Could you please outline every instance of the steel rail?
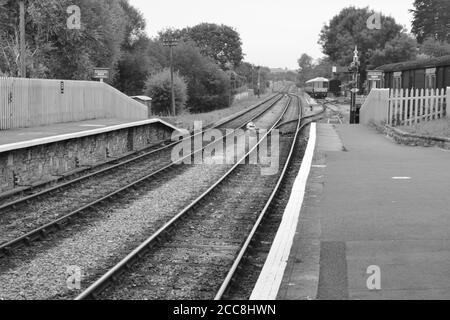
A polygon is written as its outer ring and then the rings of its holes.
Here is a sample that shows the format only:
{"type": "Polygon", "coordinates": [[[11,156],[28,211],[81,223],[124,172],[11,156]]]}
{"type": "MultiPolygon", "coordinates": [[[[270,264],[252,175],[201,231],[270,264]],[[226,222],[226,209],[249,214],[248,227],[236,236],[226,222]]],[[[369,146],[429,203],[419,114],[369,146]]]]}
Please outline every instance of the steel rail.
{"type": "MultiPolygon", "coordinates": [[[[207,130],[213,129],[235,120],[257,109],[267,103],[279,97],[283,93],[278,93],[274,95],[250,108],[221,123],[213,125],[213,126],[200,132],[191,134],[191,136],[184,138],[179,141],[173,142],[160,148],[136,156],[130,159],[109,166],[105,168],[59,184],[50,187],[43,190],[7,203],[0,205],[0,213],[6,209],[13,208],[24,203],[56,191],[60,191],[76,184],[93,178],[102,174],[127,165],[133,162],[135,162],[172,147],[185,140],[194,138],[196,136],[202,134],[207,130]]],[[[17,193],[24,192],[32,192],[32,190],[42,187],[42,185],[23,190],[17,193]]],[[[120,161],[120,158],[112,161],[110,162],[115,162],[120,161]]],[[[128,157],[131,155],[127,155],[121,158],[123,159],[128,157]]],[[[136,153],[142,152],[141,150],[136,153]]]]}
{"type": "Polygon", "coordinates": [[[248,153],[247,153],[229,170],[206,191],[181,211],[129,254],[79,295],[74,300],[96,299],[101,292],[108,287],[111,283],[116,281],[120,275],[131,268],[133,264],[143,257],[148,250],[150,250],[153,245],[161,241],[163,236],[170,232],[176,223],[193,211],[194,208],[208,195],[221,184],[250,156],[269,135],[275,128],[282,119],[290,105],[292,98],[290,97],[280,117],[276,122],[248,153]]]}
{"type": "MultiPolygon", "coordinates": [[[[177,164],[172,162],[162,168],[147,175],[125,186],[87,204],[82,207],[63,216],[51,222],[37,228],[21,236],[0,245],[0,257],[10,255],[14,250],[26,245],[30,245],[34,241],[44,238],[49,234],[61,230],[63,226],[71,222],[72,219],[88,210],[121,193],[135,187],[151,178],[154,178],[177,166],[177,164]]],[[[252,121],[258,118],[269,110],[279,102],[284,97],[281,95],[260,112],[253,116],[249,121],[252,121]]],[[[204,150],[206,148],[220,142],[219,140],[210,143],[193,152],[179,160],[180,164],[184,160],[204,150]]],[[[248,121],[247,121],[237,129],[244,127],[248,121]]],[[[235,133],[234,132],[230,132],[225,137],[235,133]]]]}
{"type": "Polygon", "coordinates": [[[255,235],[279,191],[282,184],[286,176],[286,173],[292,161],[292,158],[297,144],[298,136],[305,126],[311,123],[316,118],[322,116],[325,111],[325,109],[316,114],[303,117],[303,109],[301,106],[300,109],[299,116],[297,120],[297,127],[291,148],[281,174],[270,196],[248,236],[234,262],[217,293],[214,300],[221,300],[224,294],[225,294],[238,270],[240,263],[248,250],[255,235]]]}

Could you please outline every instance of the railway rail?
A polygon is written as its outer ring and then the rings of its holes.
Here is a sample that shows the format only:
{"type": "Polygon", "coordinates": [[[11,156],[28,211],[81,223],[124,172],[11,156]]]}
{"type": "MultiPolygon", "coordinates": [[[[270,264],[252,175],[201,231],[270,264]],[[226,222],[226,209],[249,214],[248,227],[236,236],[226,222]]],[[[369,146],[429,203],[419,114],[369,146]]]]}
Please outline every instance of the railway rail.
{"type": "MultiPolygon", "coordinates": [[[[241,270],[241,266],[244,262],[244,257],[248,254],[250,250],[254,252],[257,246],[255,238],[260,230],[267,221],[276,202],[287,176],[287,173],[293,161],[293,156],[298,143],[298,138],[302,130],[313,121],[321,118],[326,111],[325,106],[322,111],[316,114],[303,117],[303,108],[301,108],[297,119],[292,121],[297,121],[297,126],[295,131],[293,140],[287,159],[276,184],[271,194],[247,238],[242,246],[240,251],[225,279],[218,291],[214,299],[217,300],[222,300],[232,285],[236,283],[236,278],[241,270]]],[[[270,229],[274,230],[277,229],[270,225],[270,229]]]]}
{"type": "MultiPolygon", "coordinates": [[[[67,177],[68,181],[62,181],[63,179],[44,184],[31,187],[14,194],[6,196],[0,197],[0,213],[6,209],[15,207],[23,203],[46,195],[53,192],[59,192],[77,183],[80,183],[86,180],[92,179],[100,175],[140,160],[142,160],[163,151],[168,150],[180,142],[179,140],[175,142],[171,142],[165,145],[147,148],[146,150],[141,150],[131,155],[128,154],[124,156],[98,166],[99,167],[104,167],[96,171],[94,167],[87,171],[94,171],[83,175],[75,174],[74,178],[67,177]]],[[[283,91],[270,97],[241,113],[239,113],[228,119],[215,125],[208,126],[207,128],[215,128],[220,126],[224,126],[237,120],[244,115],[250,115],[258,111],[260,107],[261,107],[280,96],[284,91],[283,91]]],[[[205,133],[203,132],[195,134],[194,133],[186,139],[191,139],[196,135],[205,133]]]]}
{"type": "MultiPolygon", "coordinates": [[[[190,217],[198,208],[206,203],[210,195],[232,177],[234,172],[236,171],[240,163],[245,162],[248,157],[257,149],[259,144],[276,128],[280,125],[292,101],[293,96],[291,96],[288,103],[285,108],[281,117],[274,124],[266,135],[260,139],[256,145],[235,165],[213,185],[199,197],[175,216],[161,228],[134,250],[126,257],[114,267],[96,281],[92,285],[76,298],[78,300],[99,298],[103,292],[114,284],[123,274],[132,269],[133,265],[137,264],[141,259],[145,258],[147,254],[155,249],[169,237],[172,232],[177,226],[182,224],[184,220],[190,217]]],[[[257,220],[257,223],[248,237],[238,255],[235,259],[233,265],[216,297],[221,297],[227,288],[237,269],[240,262],[248,247],[248,245],[253,237],[267,209],[265,208],[257,220]]],[[[299,114],[297,127],[295,138],[301,130],[307,123],[307,119],[311,119],[314,117],[308,117],[304,118],[299,114]]],[[[283,178],[284,173],[289,164],[289,158],[284,167],[283,173],[280,177],[275,189],[269,199],[269,203],[272,201],[283,178]]],[[[290,155],[291,156],[296,140],[297,139],[293,139],[290,155]]],[[[316,117],[321,115],[315,115],[316,117]]]]}
{"type": "MultiPolygon", "coordinates": [[[[1,244],[0,247],[0,257],[10,255],[16,250],[24,246],[29,245],[33,242],[47,237],[51,233],[57,232],[73,221],[76,217],[100,206],[107,201],[120,194],[137,187],[146,182],[152,179],[162,178],[168,172],[177,168],[173,163],[169,163],[161,168],[146,175],[109,193],[86,204],[81,207],[47,223],[31,230],[20,236],[1,244]]],[[[240,128],[245,126],[245,124],[257,118],[266,112],[282,99],[283,94],[277,94],[243,113],[238,115],[237,118],[241,118],[240,128]]],[[[28,197],[7,205],[8,208],[13,208],[21,204],[25,204],[33,200],[37,200],[44,195],[54,193],[61,192],[60,188],[55,187],[42,193],[28,197]]],[[[104,172],[109,172],[122,166],[123,162],[105,170],[104,172]]],[[[236,120],[236,116],[219,124],[222,126],[226,123],[236,120]]],[[[205,148],[205,146],[200,150],[196,150],[185,157],[192,157],[195,153],[200,152],[205,148]]],[[[86,176],[75,180],[77,182],[88,179],[86,176]]],[[[128,159],[126,163],[136,162],[136,159],[128,159]]],[[[98,176],[98,174],[89,175],[90,180],[98,176]]],[[[140,155],[139,160],[149,155],[140,155]]]]}

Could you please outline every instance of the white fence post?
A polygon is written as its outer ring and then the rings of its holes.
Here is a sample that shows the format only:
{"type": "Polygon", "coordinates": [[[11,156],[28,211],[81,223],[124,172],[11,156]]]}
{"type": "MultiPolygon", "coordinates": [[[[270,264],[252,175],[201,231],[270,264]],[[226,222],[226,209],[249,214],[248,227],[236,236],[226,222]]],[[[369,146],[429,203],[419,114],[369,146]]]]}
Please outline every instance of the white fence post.
{"type": "Polygon", "coordinates": [[[450,105],[447,113],[447,106],[450,102],[450,91],[443,89],[413,89],[407,90],[399,89],[390,91],[389,99],[388,118],[388,123],[395,125],[411,125],[419,123],[422,121],[429,121],[443,118],[444,114],[450,117],[450,105]]]}
{"type": "Polygon", "coordinates": [[[445,108],[444,106],[446,117],[450,117],[450,87],[447,87],[446,90],[446,97],[445,108]]]}

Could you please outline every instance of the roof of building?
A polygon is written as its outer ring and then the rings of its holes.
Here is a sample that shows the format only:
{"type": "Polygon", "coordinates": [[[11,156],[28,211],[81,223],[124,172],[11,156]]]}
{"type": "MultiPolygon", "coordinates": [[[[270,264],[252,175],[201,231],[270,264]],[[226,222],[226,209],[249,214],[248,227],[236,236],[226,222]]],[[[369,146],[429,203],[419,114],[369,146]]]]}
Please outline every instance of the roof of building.
{"type": "Polygon", "coordinates": [[[131,98],[136,99],[138,99],[144,101],[152,101],[152,98],[151,98],[147,96],[139,95],[141,96],[131,96],[131,98]]]}
{"type": "Polygon", "coordinates": [[[450,66],[450,55],[437,58],[424,59],[402,62],[389,64],[378,67],[376,70],[381,70],[385,72],[402,71],[414,69],[431,68],[442,66],[450,66]]]}
{"type": "Polygon", "coordinates": [[[306,81],[306,83],[319,82],[329,82],[329,80],[325,78],[321,77],[317,77],[319,78],[315,78],[308,81],[306,81]]]}

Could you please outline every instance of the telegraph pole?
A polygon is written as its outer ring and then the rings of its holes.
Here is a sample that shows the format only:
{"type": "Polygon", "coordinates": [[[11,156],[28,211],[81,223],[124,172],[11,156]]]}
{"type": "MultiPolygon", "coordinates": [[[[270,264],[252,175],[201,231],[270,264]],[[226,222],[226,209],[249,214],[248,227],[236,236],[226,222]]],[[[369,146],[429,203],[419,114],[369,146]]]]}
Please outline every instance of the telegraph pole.
{"type": "Polygon", "coordinates": [[[257,91],[258,95],[258,98],[260,98],[261,80],[261,76],[260,69],[261,67],[259,66],[257,67],[258,71],[258,81],[257,85],[258,87],[257,91]]]}
{"type": "Polygon", "coordinates": [[[172,112],[173,116],[176,116],[175,94],[174,85],[174,78],[173,57],[173,47],[175,47],[178,43],[177,39],[172,38],[168,38],[168,39],[163,40],[163,45],[170,48],[170,66],[171,86],[171,98],[172,112]]]}
{"type": "Polygon", "coordinates": [[[25,0],[20,0],[19,3],[19,12],[20,16],[19,21],[19,70],[19,76],[25,78],[26,76],[26,65],[25,56],[26,52],[25,31],[25,0]]]}

